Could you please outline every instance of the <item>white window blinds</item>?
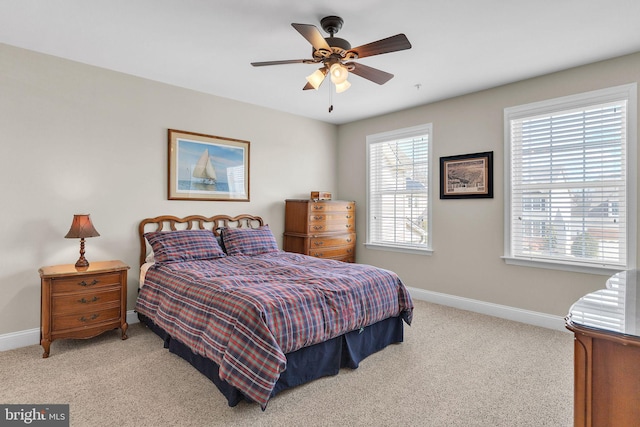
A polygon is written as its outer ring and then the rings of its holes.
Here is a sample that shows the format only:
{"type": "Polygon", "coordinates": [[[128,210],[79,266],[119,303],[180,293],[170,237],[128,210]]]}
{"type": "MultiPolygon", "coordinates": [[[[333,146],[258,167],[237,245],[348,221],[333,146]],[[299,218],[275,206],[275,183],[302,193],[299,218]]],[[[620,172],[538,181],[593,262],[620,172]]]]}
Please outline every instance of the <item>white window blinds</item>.
{"type": "Polygon", "coordinates": [[[628,174],[627,98],[604,102],[586,99],[578,106],[533,114],[520,111],[517,116],[509,119],[510,159],[510,213],[509,217],[510,257],[619,269],[626,268],[628,258],[627,237],[629,205],[627,200],[628,174]]]}
{"type": "Polygon", "coordinates": [[[368,161],[368,224],[367,243],[391,247],[404,247],[420,249],[428,249],[430,240],[429,201],[429,145],[431,125],[416,128],[406,129],[395,132],[368,137],[367,153],[368,161]]]}

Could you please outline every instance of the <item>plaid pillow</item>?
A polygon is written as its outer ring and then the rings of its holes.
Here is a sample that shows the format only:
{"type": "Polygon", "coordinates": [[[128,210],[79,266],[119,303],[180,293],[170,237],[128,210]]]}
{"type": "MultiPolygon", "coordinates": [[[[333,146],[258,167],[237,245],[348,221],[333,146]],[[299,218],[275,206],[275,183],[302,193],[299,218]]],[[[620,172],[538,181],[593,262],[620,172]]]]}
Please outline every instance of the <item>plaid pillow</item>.
{"type": "Polygon", "coordinates": [[[223,241],[227,255],[256,255],[269,252],[275,252],[279,251],[276,240],[269,227],[266,225],[258,228],[226,228],[222,230],[223,241]]]}
{"type": "Polygon", "coordinates": [[[213,259],[226,256],[220,247],[213,233],[208,230],[179,230],[164,232],[161,231],[145,233],[145,237],[151,246],[154,254],[155,262],[160,263],[213,259]]]}

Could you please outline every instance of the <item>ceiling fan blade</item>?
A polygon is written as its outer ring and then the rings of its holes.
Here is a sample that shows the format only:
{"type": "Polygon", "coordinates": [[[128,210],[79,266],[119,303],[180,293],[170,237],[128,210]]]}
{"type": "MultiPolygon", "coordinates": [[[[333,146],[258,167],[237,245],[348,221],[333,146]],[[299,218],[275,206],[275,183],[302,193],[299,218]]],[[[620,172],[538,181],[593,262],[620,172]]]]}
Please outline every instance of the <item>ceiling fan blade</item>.
{"type": "Polygon", "coordinates": [[[392,78],[394,77],[394,75],[372,67],[353,62],[344,64],[350,66],[350,72],[380,85],[384,84],[392,78]]]}
{"type": "Polygon", "coordinates": [[[358,58],[362,58],[382,54],[409,49],[412,47],[405,34],[399,34],[351,49],[353,51],[357,53],[358,58]]]}
{"type": "Polygon", "coordinates": [[[326,41],[316,26],[308,24],[302,24],[292,23],[291,25],[308,41],[311,43],[315,50],[319,50],[323,49],[326,50],[331,51],[331,48],[326,41]]]}
{"type": "Polygon", "coordinates": [[[281,65],[286,64],[303,63],[308,64],[312,63],[316,63],[316,61],[308,59],[301,59],[297,60],[284,60],[274,61],[256,62],[252,62],[251,65],[254,66],[260,66],[281,65]]]}

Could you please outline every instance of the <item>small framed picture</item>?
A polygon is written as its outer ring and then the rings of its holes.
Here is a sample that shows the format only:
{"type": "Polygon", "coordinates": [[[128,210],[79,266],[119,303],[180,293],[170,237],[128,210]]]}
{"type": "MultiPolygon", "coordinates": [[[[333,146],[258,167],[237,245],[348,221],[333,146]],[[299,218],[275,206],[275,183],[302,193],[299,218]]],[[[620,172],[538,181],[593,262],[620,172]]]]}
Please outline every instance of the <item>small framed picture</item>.
{"type": "Polygon", "coordinates": [[[249,141],[240,140],[177,130],[168,129],[168,200],[175,200],[244,201],[249,201],[249,141]]]}
{"type": "Polygon", "coordinates": [[[440,199],[446,199],[479,198],[493,198],[493,152],[478,153],[445,157],[440,157],[440,199]]]}

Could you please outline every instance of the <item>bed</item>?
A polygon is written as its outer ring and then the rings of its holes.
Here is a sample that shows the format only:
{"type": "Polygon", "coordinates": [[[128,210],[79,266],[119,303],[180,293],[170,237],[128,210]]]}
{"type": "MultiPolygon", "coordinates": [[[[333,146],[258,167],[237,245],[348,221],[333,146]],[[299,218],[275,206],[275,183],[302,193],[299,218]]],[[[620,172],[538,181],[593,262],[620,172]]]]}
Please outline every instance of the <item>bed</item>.
{"type": "Polygon", "coordinates": [[[274,236],[261,217],[250,215],[205,217],[196,215],[182,218],[166,216],[144,219],[139,225],[140,253],[140,286],[135,309],[140,320],[163,339],[164,346],[187,361],[212,380],[231,406],[235,406],[241,401],[256,402],[265,410],[270,399],[279,392],[325,376],[337,374],[340,368],[356,368],[364,358],[390,345],[403,341],[403,323],[412,324],[413,303],[407,290],[395,273],[371,266],[316,258],[279,250],[274,236]]]}

